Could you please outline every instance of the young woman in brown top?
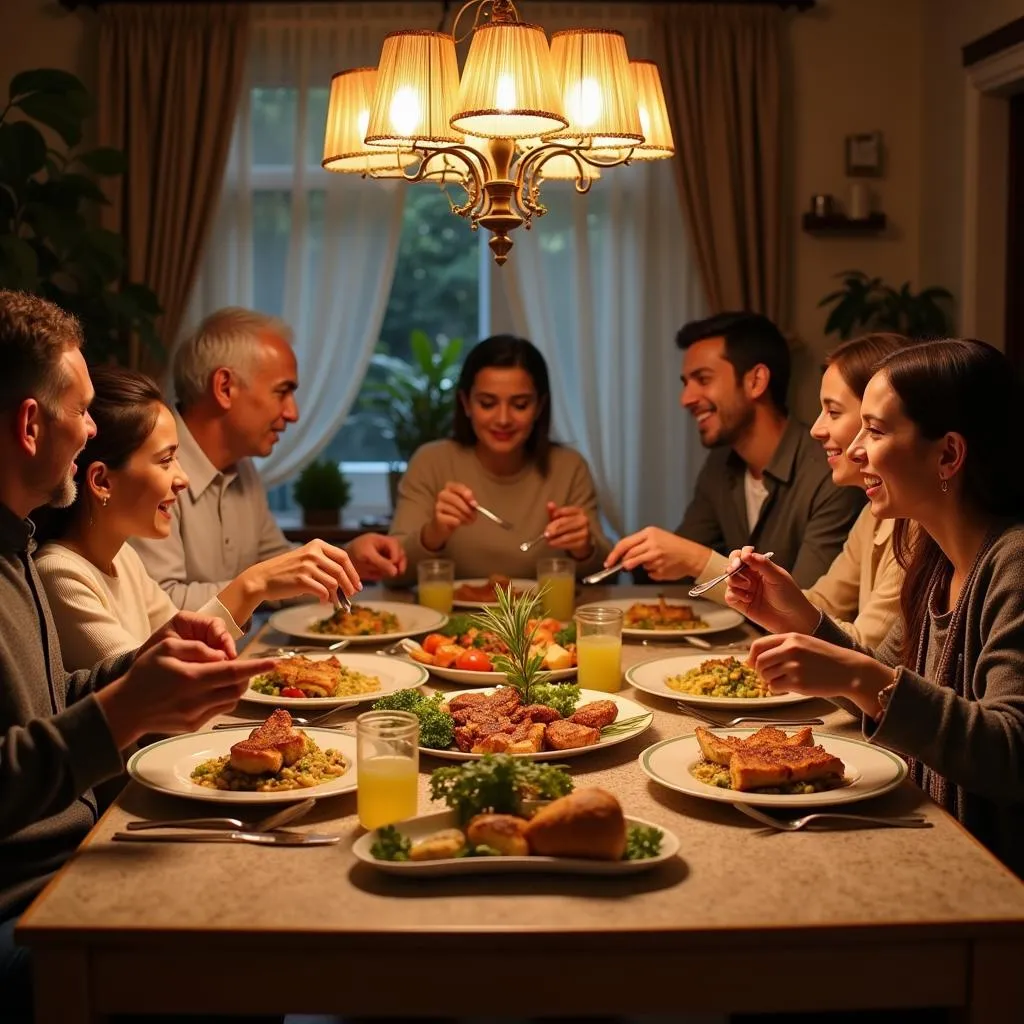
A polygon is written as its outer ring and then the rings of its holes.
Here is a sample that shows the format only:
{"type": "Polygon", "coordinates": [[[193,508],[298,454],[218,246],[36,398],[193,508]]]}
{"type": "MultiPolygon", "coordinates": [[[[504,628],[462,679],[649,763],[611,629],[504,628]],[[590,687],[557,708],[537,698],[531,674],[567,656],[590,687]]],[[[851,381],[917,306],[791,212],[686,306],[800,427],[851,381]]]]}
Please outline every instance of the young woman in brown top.
{"type": "Polygon", "coordinates": [[[396,584],[415,577],[417,561],[438,556],[454,560],[458,577],[485,577],[493,573],[532,578],[538,558],[564,554],[576,560],[581,576],[600,567],[610,548],[600,526],[598,502],[589,468],[579,452],[550,440],[551,400],[547,367],[541,352],[527,340],[500,334],[482,341],[469,352],[459,378],[452,439],[425,444],[413,457],[401,483],[391,533],[401,539],[408,558],[408,572],[396,584]],[[478,503],[514,525],[514,531],[506,531],[477,512],[478,503]],[[519,544],[543,534],[545,539],[526,553],[520,551],[519,544]]]}
{"type": "Polygon", "coordinates": [[[806,616],[803,598],[787,573],[750,551],[735,552],[748,566],[732,578],[726,600],[755,621],[780,633],[754,641],[749,660],[775,690],[839,699],[862,715],[866,737],[909,756],[914,780],[1019,874],[1024,874],[1024,564],[1024,478],[1017,470],[1017,447],[1024,432],[1024,399],[1014,369],[1000,352],[978,340],[943,340],[913,346],[885,358],[867,386],[862,405],[862,429],[851,447],[851,455],[861,466],[873,515],[897,519],[893,546],[907,576],[901,594],[901,616],[874,655],[855,645],[826,615],[806,616]]]}

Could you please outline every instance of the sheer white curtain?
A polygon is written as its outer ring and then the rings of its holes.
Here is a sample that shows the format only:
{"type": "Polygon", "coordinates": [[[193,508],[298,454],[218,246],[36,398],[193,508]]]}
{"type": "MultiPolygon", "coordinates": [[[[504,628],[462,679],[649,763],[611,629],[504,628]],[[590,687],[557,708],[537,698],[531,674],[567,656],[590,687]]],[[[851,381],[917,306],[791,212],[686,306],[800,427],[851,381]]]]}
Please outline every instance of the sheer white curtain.
{"type": "Polygon", "coordinates": [[[440,5],[370,3],[338,5],[266,5],[254,9],[247,86],[240,104],[220,208],[205,261],[190,302],[188,322],[192,325],[220,306],[239,305],[280,316],[293,327],[300,375],[300,421],[283,435],[270,458],[260,461],[260,471],[268,488],[289,479],[330,441],[346,418],[357,395],[380,331],[393,278],[406,185],[324,172],[320,165],[330,75],[349,67],[376,65],[383,35],[397,27],[436,27],[440,5]]]}
{"type": "MultiPolygon", "coordinates": [[[[661,161],[606,170],[585,197],[577,196],[571,183],[548,182],[542,194],[549,211],[527,231],[518,231],[509,263],[499,272],[515,329],[538,345],[548,359],[552,379],[554,435],[579,449],[591,464],[604,514],[615,532],[628,532],[648,524],[676,527],[700,463],[699,448],[678,407],[680,355],[674,344],[675,333],[684,322],[704,314],[704,296],[690,252],[670,163],[661,161]]],[[[550,31],[574,25],[617,27],[625,33],[631,57],[650,58],[648,11],[646,6],[531,4],[530,16],[550,31]]]]}

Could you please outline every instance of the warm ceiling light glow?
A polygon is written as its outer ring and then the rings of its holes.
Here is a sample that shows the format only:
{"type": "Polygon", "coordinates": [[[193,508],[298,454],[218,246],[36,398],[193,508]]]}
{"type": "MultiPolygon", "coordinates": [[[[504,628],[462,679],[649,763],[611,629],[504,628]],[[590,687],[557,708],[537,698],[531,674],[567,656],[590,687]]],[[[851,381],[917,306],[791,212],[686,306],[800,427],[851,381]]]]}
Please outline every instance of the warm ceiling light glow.
{"type": "Polygon", "coordinates": [[[333,81],[323,166],[329,166],[328,151],[341,151],[331,140],[335,122],[350,124],[358,142],[359,162],[336,154],[337,169],[389,177],[412,149],[415,165],[402,175],[408,181],[458,185],[465,193],[465,202],[448,197],[453,212],[492,232],[490,245],[499,264],[505,262],[513,243],[508,233],[546,212],[539,193],[544,180],[574,180],[577,192],[586,193],[602,170],[634,160],[672,157],[674,148],[657,67],[645,60],[630,64],[621,32],[577,29],[553,34],[551,48],[541,27],[520,22],[513,0],[467,0],[454,19],[452,33],[413,31],[391,33],[384,39],[372,100],[336,97],[333,81]],[[468,10],[474,13],[471,42],[460,82],[455,50],[459,21],[468,10]],[[366,163],[379,155],[386,169],[366,163]]]}
{"type": "Polygon", "coordinates": [[[369,110],[377,78],[377,68],[356,68],[332,76],[324,141],[323,167],[331,171],[388,176],[404,176],[404,168],[417,162],[418,156],[408,148],[401,152],[397,149],[384,150],[367,146],[364,141],[369,120],[369,110]]]}

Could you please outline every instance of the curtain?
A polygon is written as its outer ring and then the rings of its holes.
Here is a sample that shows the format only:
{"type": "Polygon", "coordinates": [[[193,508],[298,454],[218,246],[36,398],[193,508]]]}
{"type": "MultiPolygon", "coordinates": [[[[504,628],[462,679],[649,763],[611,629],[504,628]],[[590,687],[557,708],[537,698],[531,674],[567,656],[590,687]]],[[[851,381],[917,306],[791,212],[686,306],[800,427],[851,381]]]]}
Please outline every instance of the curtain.
{"type": "MultiPolygon", "coordinates": [[[[551,371],[554,436],[578,449],[589,461],[607,524],[619,535],[652,523],[675,528],[703,456],[678,408],[681,356],[673,340],[682,323],[704,315],[705,305],[700,277],[694,264],[674,182],[672,159],[605,170],[586,196],[576,196],[572,183],[546,182],[541,195],[549,210],[526,231],[518,230],[508,264],[499,271],[515,329],[543,350],[551,371]]],[[[600,5],[581,10],[541,4],[531,8],[531,17],[551,31],[577,24],[623,30],[631,57],[651,58],[653,20],[649,6],[600,5]]]]}
{"type": "Polygon", "coordinates": [[[675,167],[680,198],[694,243],[695,255],[711,310],[750,309],[766,314],[785,329],[787,276],[783,233],[781,51],[783,12],[777,8],[703,4],[670,6],[656,10],[658,55],[677,149],[675,167]]]}
{"type": "MultiPolygon", "coordinates": [[[[114,187],[111,204],[102,211],[103,225],[125,238],[126,278],[148,284],[156,293],[164,311],[158,328],[168,348],[176,336],[202,255],[219,192],[245,64],[248,15],[245,5],[139,4],[103,5],[100,14],[98,93],[98,134],[101,141],[126,152],[127,170],[114,187]]],[[[137,339],[133,339],[129,357],[134,367],[141,362],[137,339]]]]}
{"type": "Polygon", "coordinates": [[[438,12],[429,5],[399,3],[377,11],[374,4],[255,7],[246,86],[239,108],[219,213],[205,265],[189,306],[190,324],[223,305],[241,305],[282,317],[294,330],[300,380],[300,423],[283,434],[270,457],[258,462],[263,481],[269,488],[289,479],[322,450],[345,421],[360,388],[381,328],[394,273],[406,185],[323,171],[320,166],[330,75],[349,67],[376,65],[384,33],[396,27],[436,27],[438,12]]]}

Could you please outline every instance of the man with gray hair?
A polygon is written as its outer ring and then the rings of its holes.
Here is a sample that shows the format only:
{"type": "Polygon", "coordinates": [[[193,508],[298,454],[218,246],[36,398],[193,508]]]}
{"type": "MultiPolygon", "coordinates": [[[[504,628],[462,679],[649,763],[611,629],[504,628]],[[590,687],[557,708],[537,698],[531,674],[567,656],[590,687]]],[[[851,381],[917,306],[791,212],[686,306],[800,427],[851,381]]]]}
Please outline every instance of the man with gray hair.
{"type": "Polygon", "coordinates": [[[0,289],[0,561],[0,1019],[31,1019],[29,954],[13,942],[16,918],[51,876],[68,859],[97,820],[99,811],[93,787],[123,771],[123,752],[145,734],[196,730],[213,715],[231,710],[248,687],[250,677],[274,667],[270,659],[237,659],[233,642],[221,620],[181,612],[137,650],[115,657],[84,671],[67,673],[45,592],[35,568],[32,511],[46,504],[68,507],[75,498],[75,461],[97,429],[88,411],[94,389],[81,351],[82,333],[77,320],[42,298],[0,289]]]}
{"type": "MultiPolygon", "coordinates": [[[[190,482],[173,507],[170,537],[159,540],[132,539],[148,570],[179,608],[198,609],[244,569],[292,548],[270,512],[264,488],[251,459],[269,455],[283,431],[299,417],[295,396],[299,378],[289,327],[278,319],[234,306],[212,313],[174,353],[173,380],[177,401],[178,459],[190,482]]],[[[345,547],[360,577],[371,580],[398,575],[405,568],[403,547],[392,537],[365,533],[345,547]]]]}

